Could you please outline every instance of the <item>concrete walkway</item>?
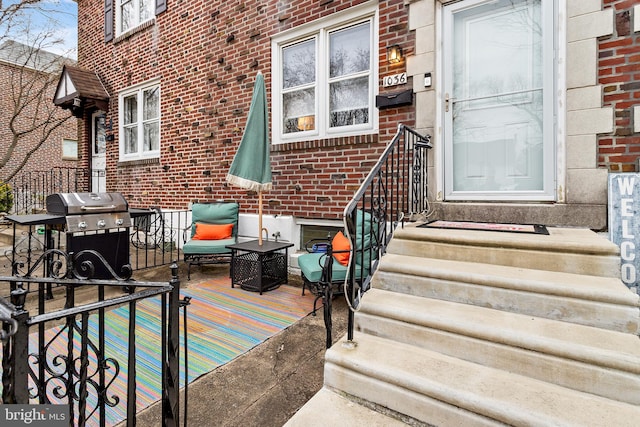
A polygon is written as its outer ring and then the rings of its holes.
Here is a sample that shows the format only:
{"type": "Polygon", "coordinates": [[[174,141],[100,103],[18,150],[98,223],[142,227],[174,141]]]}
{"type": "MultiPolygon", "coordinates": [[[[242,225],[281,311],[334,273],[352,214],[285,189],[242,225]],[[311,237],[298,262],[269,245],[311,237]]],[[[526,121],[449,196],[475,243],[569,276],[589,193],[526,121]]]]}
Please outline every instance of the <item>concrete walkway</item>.
{"type": "MultiPolygon", "coordinates": [[[[281,426],[322,387],[323,381],[325,332],[322,311],[316,316],[308,315],[281,332],[239,357],[192,382],[188,388],[188,425],[197,427],[220,426],[258,426],[262,427],[281,426]]],[[[179,269],[183,288],[220,275],[228,275],[228,266],[208,266],[192,269],[191,280],[187,283],[182,264],[179,269]]],[[[333,332],[334,342],[346,332],[347,308],[343,298],[334,299],[333,332]]],[[[137,425],[144,427],[156,427],[161,425],[161,405],[157,403],[138,414],[137,425]]],[[[139,280],[164,280],[167,271],[161,269],[134,275],[139,280]]],[[[181,425],[184,421],[184,393],[180,399],[181,425]]],[[[302,287],[293,275],[289,284],[302,287]]]]}

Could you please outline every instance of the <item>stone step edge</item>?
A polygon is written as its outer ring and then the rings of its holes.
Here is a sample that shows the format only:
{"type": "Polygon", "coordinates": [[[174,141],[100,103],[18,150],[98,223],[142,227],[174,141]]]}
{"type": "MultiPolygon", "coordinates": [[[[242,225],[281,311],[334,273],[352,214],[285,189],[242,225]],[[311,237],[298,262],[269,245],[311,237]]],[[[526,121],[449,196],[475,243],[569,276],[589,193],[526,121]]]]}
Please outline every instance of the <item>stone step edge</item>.
{"type": "Polygon", "coordinates": [[[420,223],[408,223],[402,228],[397,228],[394,232],[394,240],[406,240],[454,244],[488,248],[497,247],[504,249],[517,249],[533,251],[545,251],[564,254],[569,253],[590,255],[613,256],[620,255],[618,246],[593,232],[589,230],[548,227],[549,235],[475,230],[424,228],[419,228],[420,223]]]}
{"type": "Polygon", "coordinates": [[[375,279],[371,284],[372,288],[418,297],[436,299],[526,315],[578,324],[620,332],[637,334],[640,330],[640,310],[636,305],[614,304],[601,301],[534,292],[526,290],[495,287],[457,281],[451,281],[421,276],[410,276],[399,273],[378,270],[375,274],[375,279]]]}
{"type": "MultiPolygon", "coordinates": [[[[579,425],[628,425],[640,417],[640,407],[581,392],[511,373],[454,358],[424,349],[382,338],[355,333],[354,337],[355,347],[347,344],[344,338],[328,350],[325,356],[325,385],[334,387],[332,376],[327,373],[333,365],[361,375],[364,381],[377,381],[432,398],[456,407],[512,425],[567,425],[567,415],[579,425]]],[[[366,398],[367,387],[357,387],[362,391],[359,397],[366,398]]]]}
{"type": "Polygon", "coordinates": [[[600,366],[580,362],[493,342],[479,340],[473,337],[457,335],[436,329],[423,328],[417,325],[410,325],[393,320],[372,316],[365,313],[360,313],[355,319],[356,331],[370,335],[393,340],[471,362],[518,374],[564,387],[632,404],[640,405],[640,376],[636,374],[600,366]]]}
{"type": "Polygon", "coordinates": [[[460,335],[528,350],[566,359],[636,374],[640,374],[640,343],[636,335],[570,323],[441,300],[413,296],[374,288],[365,293],[362,300],[360,311],[373,316],[378,316],[460,335]]]}
{"type": "Polygon", "coordinates": [[[538,270],[494,264],[477,263],[473,262],[410,256],[389,253],[382,256],[377,270],[386,272],[445,280],[490,287],[514,290],[600,302],[616,305],[638,307],[640,317],[640,296],[628,289],[619,279],[607,277],[583,275],[572,273],[538,270]]]}

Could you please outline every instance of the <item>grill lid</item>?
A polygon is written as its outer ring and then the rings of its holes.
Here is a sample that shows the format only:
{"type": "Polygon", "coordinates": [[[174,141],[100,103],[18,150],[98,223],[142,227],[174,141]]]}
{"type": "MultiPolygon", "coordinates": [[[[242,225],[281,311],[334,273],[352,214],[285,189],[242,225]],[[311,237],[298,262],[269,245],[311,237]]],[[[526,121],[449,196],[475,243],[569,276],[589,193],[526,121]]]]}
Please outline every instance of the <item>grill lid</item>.
{"type": "Polygon", "coordinates": [[[95,213],[100,213],[123,212],[128,211],[128,204],[122,194],[113,192],[114,193],[57,193],[47,196],[46,201],[46,205],[47,213],[55,215],[85,215],[95,213]]]}

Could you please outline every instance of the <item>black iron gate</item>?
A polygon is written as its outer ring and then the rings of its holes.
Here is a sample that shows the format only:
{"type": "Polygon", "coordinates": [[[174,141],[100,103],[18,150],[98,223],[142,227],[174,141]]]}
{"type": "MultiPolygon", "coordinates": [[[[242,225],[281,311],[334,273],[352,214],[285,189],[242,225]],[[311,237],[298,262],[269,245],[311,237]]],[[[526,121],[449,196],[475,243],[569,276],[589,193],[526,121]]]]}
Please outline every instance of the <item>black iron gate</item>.
{"type": "MultiPolygon", "coordinates": [[[[96,251],[83,251],[68,254],[56,249],[46,251],[26,273],[0,278],[0,286],[7,286],[8,298],[0,297],[0,310],[2,350],[2,404],[69,404],[70,425],[84,426],[89,419],[104,427],[111,410],[125,411],[126,424],[133,427],[136,422],[136,396],[139,392],[137,371],[139,362],[136,358],[138,309],[143,302],[152,303],[158,310],[157,317],[152,316],[159,334],[158,347],[160,371],[157,380],[161,390],[163,426],[179,426],[179,309],[186,304],[179,300],[180,285],[177,263],[170,266],[171,278],[168,282],[139,282],[117,275],[105,261],[103,266],[112,272],[113,279],[92,279],[96,264],[86,260],[87,252],[91,252],[91,259],[105,260],[96,251]],[[113,338],[107,320],[117,309],[128,315],[127,324],[118,337],[113,338]],[[113,389],[116,379],[126,385],[124,393],[113,389]],[[51,299],[45,291],[52,284],[56,292],[51,299]],[[113,342],[122,339],[122,345],[114,349],[113,342]],[[42,270],[42,277],[34,277],[37,270],[42,270]]],[[[14,266],[14,272],[19,272],[19,266],[14,266]]]]}

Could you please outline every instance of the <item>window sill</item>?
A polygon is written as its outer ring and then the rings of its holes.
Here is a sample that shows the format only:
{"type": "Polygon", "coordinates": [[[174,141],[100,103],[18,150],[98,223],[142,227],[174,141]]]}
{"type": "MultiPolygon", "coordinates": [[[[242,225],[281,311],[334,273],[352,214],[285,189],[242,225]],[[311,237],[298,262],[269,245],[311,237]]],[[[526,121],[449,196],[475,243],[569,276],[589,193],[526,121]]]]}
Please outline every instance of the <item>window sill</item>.
{"type": "Polygon", "coordinates": [[[160,160],[158,156],[153,158],[140,159],[132,160],[122,160],[118,162],[117,167],[133,167],[160,164],[160,160]]]}
{"type": "Polygon", "coordinates": [[[330,148],[354,145],[378,143],[379,139],[379,136],[377,132],[375,133],[347,136],[311,140],[272,143],[272,151],[277,152],[282,152],[313,149],[316,148],[330,148]]]}
{"type": "Polygon", "coordinates": [[[114,39],[114,43],[118,43],[129,38],[134,34],[142,31],[154,25],[156,21],[155,17],[150,20],[140,24],[138,26],[134,27],[119,35],[114,39]]]}

